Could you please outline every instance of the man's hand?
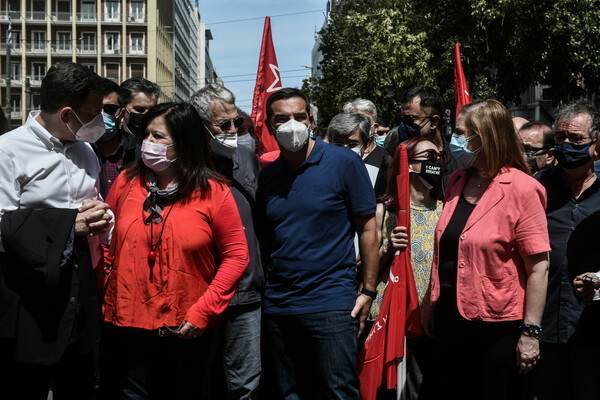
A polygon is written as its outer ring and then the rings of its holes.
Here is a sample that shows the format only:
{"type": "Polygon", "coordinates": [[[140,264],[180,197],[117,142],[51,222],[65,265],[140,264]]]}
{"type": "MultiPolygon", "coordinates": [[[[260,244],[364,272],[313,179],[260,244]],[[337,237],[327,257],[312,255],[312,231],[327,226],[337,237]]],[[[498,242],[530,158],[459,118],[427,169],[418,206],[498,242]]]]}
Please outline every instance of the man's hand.
{"type": "Polygon", "coordinates": [[[526,374],[532,370],[536,364],[539,359],[540,355],[539,343],[538,339],[528,335],[522,334],[519,339],[516,351],[516,359],[520,374],[526,374]]]}
{"type": "Polygon", "coordinates": [[[359,328],[357,337],[359,337],[364,329],[365,324],[373,299],[368,296],[363,294],[359,294],[356,300],[354,308],[351,313],[351,317],[354,319],[358,318],[359,324],[359,328]]]}
{"type": "Polygon", "coordinates": [[[193,339],[199,337],[204,333],[204,329],[199,328],[193,324],[187,321],[184,321],[184,323],[177,334],[178,337],[184,339],[193,339]]]}
{"type": "Polygon", "coordinates": [[[593,282],[588,280],[584,280],[583,277],[586,275],[596,276],[596,273],[592,272],[587,272],[576,277],[573,281],[574,288],[579,297],[586,301],[592,301],[596,290],[600,285],[600,280],[593,282]]]}
{"type": "Polygon", "coordinates": [[[107,203],[94,199],[85,199],[78,211],[75,222],[75,234],[79,236],[94,236],[103,233],[109,226],[112,216],[106,211],[110,209],[107,203]]]}

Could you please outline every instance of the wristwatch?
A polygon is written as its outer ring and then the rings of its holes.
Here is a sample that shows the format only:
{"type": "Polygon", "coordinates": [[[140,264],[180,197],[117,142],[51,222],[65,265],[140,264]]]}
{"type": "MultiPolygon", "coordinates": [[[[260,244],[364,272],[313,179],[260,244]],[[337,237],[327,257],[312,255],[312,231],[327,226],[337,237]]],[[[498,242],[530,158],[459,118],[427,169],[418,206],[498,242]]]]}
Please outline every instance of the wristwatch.
{"type": "Polygon", "coordinates": [[[377,296],[377,292],[376,291],[372,291],[368,290],[363,287],[361,290],[361,294],[363,294],[370,297],[374,300],[375,300],[377,296]]]}

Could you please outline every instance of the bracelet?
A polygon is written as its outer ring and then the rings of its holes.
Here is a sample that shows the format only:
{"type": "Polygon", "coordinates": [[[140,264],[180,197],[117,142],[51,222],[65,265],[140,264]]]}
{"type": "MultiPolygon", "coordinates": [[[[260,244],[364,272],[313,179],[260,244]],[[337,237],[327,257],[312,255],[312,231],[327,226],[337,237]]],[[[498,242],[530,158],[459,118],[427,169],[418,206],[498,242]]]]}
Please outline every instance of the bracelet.
{"type": "Polygon", "coordinates": [[[519,328],[522,332],[534,338],[539,338],[539,335],[542,330],[542,328],[540,325],[534,324],[523,323],[519,328]]]}
{"type": "Polygon", "coordinates": [[[372,291],[368,290],[363,287],[361,290],[361,294],[363,294],[367,296],[373,298],[371,299],[375,300],[377,296],[377,292],[376,291],[372,291]]]}

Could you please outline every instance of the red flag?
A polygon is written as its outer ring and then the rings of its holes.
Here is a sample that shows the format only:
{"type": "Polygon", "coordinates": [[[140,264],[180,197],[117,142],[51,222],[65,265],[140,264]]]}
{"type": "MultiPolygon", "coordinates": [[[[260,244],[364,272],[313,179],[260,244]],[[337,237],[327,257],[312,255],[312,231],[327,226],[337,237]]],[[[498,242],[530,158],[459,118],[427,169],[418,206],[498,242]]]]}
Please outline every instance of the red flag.
{"type": "Polygon", "coordinates": [[[405,356],[404,351],[405,339],[422,335],[422,329],[420,323],[420,312],[417,292],[410,260],[410,202],[408,162],[406,148],[400,144],[399,171],[397,178],[397,226],[406,226],[409,239],[409,244],[405,251],[396,253],[391,266],[387,284],[378,316],[359,356],[358,369],[360,380],[360,392],[362,400],[374,400],[378,387],[387,382],[387,389],[394,389],[397,385],[397,362],[405,356]]]}
{"type": "Polygon", "coordinates": [[[282,88],[279,70],[273,44],[271,32],[270,17],[266,16],[265,21],[255,89],[254,92],[252,113],[251,116],[255,123],[255,131],[260,141],[258,152],[259,155],[271,151],[279,150],[278,145],[274,138],[270,135],[264,122],[266,117],[265,105],[269,95],[273,92],[282,88]]]}
{"type": "Polygon", "coordinates": [[[455,68],[454,72],[455,90],[456,116],[458,116],[463,105],[471,103],[471,99],[466,80],[463,69],[460,54],[459,45],[457,42],[455,45],[455,68]]]}

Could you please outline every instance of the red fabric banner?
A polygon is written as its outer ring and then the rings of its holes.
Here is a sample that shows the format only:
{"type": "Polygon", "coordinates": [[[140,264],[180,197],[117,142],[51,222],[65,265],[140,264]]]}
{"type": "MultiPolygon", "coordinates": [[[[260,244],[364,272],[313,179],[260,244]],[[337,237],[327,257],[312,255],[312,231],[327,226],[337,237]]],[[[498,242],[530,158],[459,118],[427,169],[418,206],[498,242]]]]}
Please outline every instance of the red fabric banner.
{"type": "Polygon", "coordinates": [[[404,347],[405,339],[422,335],[422,328],[420,324],[420,310],[414,277],[411,264],[410,239],[410,207],[409,176],[407,154],[406,148],[400,144],[399,171],[397,178],[397,226],[407,226],[409,242],[406,250],[395,254],[390,270],[387,284],[378,316],[359,356],[358,369],[360,380],[360,392],[362,400],[375,400],[377,389],[387,381],[387,389],[394,389],[397,385],[397,363],[399,359],[404,357],[404,347]]]}
{"type": "Polygon", "coordinates": [[[271,34],[270,17],[266,16],[263,35],[256,82],[254,93],[251,118],[255,123],[255,131],[260,141],[258,151],[259,155],[272,151],[279,150],[278,145],[273,136],[270,135],[265,124],[266,112],[265,107],[269,94],[282,88],[281,80],[271,34]]]}
{"type": "Polygon", "coordinates": [[[461,59],[459,45],[457,42],[455,45],[454,57],[455,55],[455,68],[454,72],[455,90],[456,116],[458,116],[463,105],[471,103],[471,99],[463,69],[461,59]]]}

